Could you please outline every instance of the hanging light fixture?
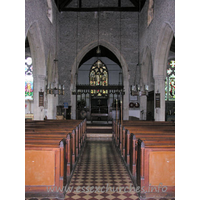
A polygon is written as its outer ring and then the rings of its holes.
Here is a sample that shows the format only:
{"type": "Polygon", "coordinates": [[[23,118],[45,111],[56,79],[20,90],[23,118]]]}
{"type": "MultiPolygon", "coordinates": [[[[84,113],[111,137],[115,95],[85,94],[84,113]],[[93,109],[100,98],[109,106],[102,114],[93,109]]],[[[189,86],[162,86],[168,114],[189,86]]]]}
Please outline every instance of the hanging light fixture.
{"type": "MultiPolygon", "coordinates": [[[[54,82],[47,83],[46,89],[46,93],[49,94],[53,94],[54,96],[59,95],[64,95],[64,85],[58,84],[56,87],[55,84],[56,81],[54,79],[54,82]]],[[[55,59],[52,61],[54,61],[55,71],[57,68],[57,61],[58,63],[57,54],[57,41],[58,41],[57,39],[58,35],[57,31],[57,27],[56,28],[56,48],[55,46],[56,50],[55,59]]],[[[54,20],[57,22],[57,18],[54,20]]],[[[50,40],[49,43],[50,45],[50,40]]],[[[55,24],[57,25],[57,23],[55,24]]],[[[50,28],[51,29],[51,25],[50,28]]],[[[51,30],[49,31],[51,32],[51,30]]],[[[53,74],[53,71],[52,72],[53,74]]],[[[56,72],[55,73],[56,75],[56,72]]]]}
{"type": "MultiPolygon", "coordinates": [[[[55,83],[56,82],[51,82],[53,83],[48,83],[46,87],[46,90],[47,94],[53,94],[54,96],[59,95],[64,95],[64,88],[65,90],[64,85],[58,84],[56,88],[55,83]]],[[[55,64],[58,60],[56,59],[54,59],[55,64]]]]}
{"type": "Polygon", "coordinates": [[[99,0],[98,1],[98,45],[96,53],[98,55],[102,54],[101,53],[101,51],[99,43],[99,0]]]}
{"type": "Polygon", "coordinates": [[[53,94],[54,96],[59,95],[64,95],[64,85],[58,84],[58,87],[54,87],[54,85],[53,87],[54,83],[49,83],[46,88],[47,94],[53,94]]]}
{"type": "MultiPolygon", "coordinates": [[[[54,96],[59,95],[64,95],[64,88],[65,90],[64,85],[58,84],[56,88],[55,84],[55,80],[54,82],[48,83],[46,87],[46,93],[49,94],[53,94],[54,96]]],[[[54,63],[56,67],[56,62],[59,60],[55,59],[54,58],[54,63]]]]}
{"type": "Polygon", "coordinates": [[[141,67],[141,64],[139,63],[140,61],[140,50],[139,45],[140,45],[139,41],[140,43],[139,38],[139,20],[140,4],[140,0],[139,0],[139,4],[138,19],[138,64],[136,66],[135,77],[134,81],[134,85],[131,86],[131,95],[134,96],[141,96],[146,95],[147,97],[149,88],[147,84],[142,85],[138,84],[136,84],[136,78],[137,72],[137,68],[141,67]]]}

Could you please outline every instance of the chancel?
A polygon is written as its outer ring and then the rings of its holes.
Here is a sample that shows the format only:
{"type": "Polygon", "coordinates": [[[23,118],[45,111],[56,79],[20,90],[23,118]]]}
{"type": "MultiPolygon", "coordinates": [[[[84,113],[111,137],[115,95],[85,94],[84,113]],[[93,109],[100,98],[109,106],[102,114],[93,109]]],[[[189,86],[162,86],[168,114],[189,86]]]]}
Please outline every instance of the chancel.
{"type": "Polygon", "coordinates": [[[26,199],[53,199],[58,198],[69,199],[116,199],[131,199],[146,198],[157,199],[161,198],[174,199],[175,195],[175,0],[112,0],[108,1],[98,0],[25,0],[25,122],[25,191],[26,199]],[[97,193],[82,191],[82,193],[59,191],[54,191],[55,187],[59,188],[96,186],[102,187],[108,184],[114,187],[128,186],[146,188],[146,192],[141,190],[137,193],[132,191],[108,192],[97,193]],[[156,188],[162,186],[168,187],[166,192],[159,192],[151,190],[150,186],[156,188]],[[52,188],[51,192],[47,191],[47,186],[52,188]]]}

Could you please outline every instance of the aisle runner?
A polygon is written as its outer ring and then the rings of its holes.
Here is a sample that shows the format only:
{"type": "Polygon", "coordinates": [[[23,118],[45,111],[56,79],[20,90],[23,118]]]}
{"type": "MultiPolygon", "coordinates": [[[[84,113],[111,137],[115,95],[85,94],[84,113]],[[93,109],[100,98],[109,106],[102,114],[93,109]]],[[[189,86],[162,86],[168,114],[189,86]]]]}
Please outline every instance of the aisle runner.
{"type": "Polygon", "coordinates": [[[116,152],[111,142],[99,141],[97,142],[93,141],[89,141],[85,149],[81,159],[78,164],[75,171],[73,176],[65,198],[70,199],[75,199],[86,200],[91,199],[95,200],[102,199],[106,200],[107,199],[121,199],[125,200],[132,199],[139,199],[137,195],[134,191],[134,188],[131,180],[119,156],[116,152]]]}

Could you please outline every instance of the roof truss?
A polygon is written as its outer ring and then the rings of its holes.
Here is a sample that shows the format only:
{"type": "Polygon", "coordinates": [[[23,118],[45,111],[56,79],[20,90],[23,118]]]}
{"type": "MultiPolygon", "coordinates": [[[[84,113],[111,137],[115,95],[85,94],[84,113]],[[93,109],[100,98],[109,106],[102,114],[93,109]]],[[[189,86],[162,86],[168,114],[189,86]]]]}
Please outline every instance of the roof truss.
{"type": "Polygon", "coordinates": [[[76,7],[68,7],[68,5],[74,0],[54,0],[57,6],[59,11],[62,12],[60,11],[82,12],[86,12],[103,11],[117,11],[132,12],[136,12],[141,11],[142,7],[143,7],[146,0],[130,0],[130,1],[133,5],[133,7],[122,7],[121,4],[121,0],[118,0],[118,6],[114,7],[90,7],[86,8],[82,6],[82,0],[78,0],[78,6],[76,7]]]}

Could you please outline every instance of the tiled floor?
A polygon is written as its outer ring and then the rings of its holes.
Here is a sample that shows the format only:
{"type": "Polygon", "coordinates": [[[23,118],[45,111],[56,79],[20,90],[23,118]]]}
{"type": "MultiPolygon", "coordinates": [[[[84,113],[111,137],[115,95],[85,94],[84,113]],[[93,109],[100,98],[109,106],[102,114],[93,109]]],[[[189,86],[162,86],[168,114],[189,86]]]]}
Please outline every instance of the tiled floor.
{"type": "MultiPolygon", "coordinates": [[[[110,141],[88,141],[81,158],[76,168],[70,184],[68,190],[72,190],[66,193],[65,199],[68,200],[131,200],[138,200],[140,199],[135,191],[131,180],[121,160],[114,147],[110,141]]],[[[50,200],[50,198],[46,198],[29,198],[29,200],[50,200]]],[[[160,200],[166,200],[166,198],[157,198],[160,200]]],[[[156,199],[150,198],[148,200],[154,200],[156,199]]],[[[55,200],[57,198],[51,198],[55,200]]]]}

